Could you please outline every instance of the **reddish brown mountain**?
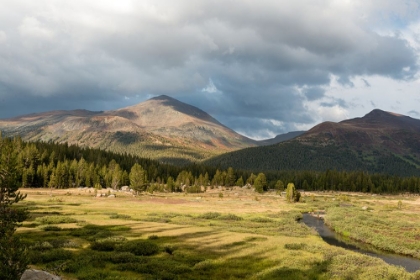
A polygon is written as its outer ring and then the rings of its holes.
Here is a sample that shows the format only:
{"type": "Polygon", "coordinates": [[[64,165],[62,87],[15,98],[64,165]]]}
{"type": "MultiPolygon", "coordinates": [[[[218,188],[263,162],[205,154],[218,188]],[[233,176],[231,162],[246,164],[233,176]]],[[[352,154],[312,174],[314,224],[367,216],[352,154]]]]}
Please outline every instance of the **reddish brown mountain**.
{"type": "Polygon", "coordinates": [[[406,116],[376,109],[363,117],[347,120],[338,123],[326,122],[320,124],[314,127],[304,134],[297,138],[299,142],[318,145],[327,145],[331,144],[342,145],[347,145],[356,150],[386,150],[398,154],[407,154],[412,153],[420,156],[420,120],[406,116]]]}
{"type": "Polygon", "coordinates": [[[259,170],[315,170],[324,171],[328,169],[345,170],[361,170],[405,176],[420,176],[420,120],[397,114],[378,110],[374,110],[363,117],[343,121],[338,123],[328,122],[321,123],[298,137],[278,144],[261,147],[249,148],[221,155],[206,161],[205,164],[223,167],[232,167],[236,169],[259,170]]]}

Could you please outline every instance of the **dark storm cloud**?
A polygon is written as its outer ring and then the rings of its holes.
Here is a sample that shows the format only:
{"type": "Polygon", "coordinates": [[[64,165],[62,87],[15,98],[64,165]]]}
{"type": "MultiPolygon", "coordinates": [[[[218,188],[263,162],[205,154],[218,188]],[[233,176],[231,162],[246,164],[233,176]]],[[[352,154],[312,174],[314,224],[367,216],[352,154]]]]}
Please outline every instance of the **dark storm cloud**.
{"type": "Polygon", "coordinates": [[[340,98],[329,98],[330,100],[323,102],[320,103],[321,106],[326,107],[333,107],[338,105],[339,107],[344,108],[349,108],[349,104],[344,100],[340,98]]]}
{"type": "Polygon", "coordinates": [[[324,89],[318,87],[314,87],[312,88],[306,89],[304,90],[304,94],[309,101],[317,100],[323,97],[324,97],[325,91],[324,89]]]}
{"type": "MultiPolygon", "coordinates": [[[[353,87],[352,77],[377,75],[404,80],[412,79],[418,71],[416,51],[399,35],[380,35],[369,28],[359,15],[359,10],[338,1],[262,1],[258,2],[233,0],[220,2],[208,1],[83,1],[40,1],[35,2],[19,1],[4,5],[0,15],[0,117],[54,109],[82,109],[103,110],[116,108],[144,100],[146,96],[166,94],[197,106],[213,115],[225,124],[247,135],[270,135],[291,130],[300,125],[315,123],[316,115],[308,110],[307,103],[325,100],[325,88],[329,86],[333,75],[342,86],[353,87]]],[[[345,101],[339,98],[321,101],[320,106],[349,108],[345,101]]]]}

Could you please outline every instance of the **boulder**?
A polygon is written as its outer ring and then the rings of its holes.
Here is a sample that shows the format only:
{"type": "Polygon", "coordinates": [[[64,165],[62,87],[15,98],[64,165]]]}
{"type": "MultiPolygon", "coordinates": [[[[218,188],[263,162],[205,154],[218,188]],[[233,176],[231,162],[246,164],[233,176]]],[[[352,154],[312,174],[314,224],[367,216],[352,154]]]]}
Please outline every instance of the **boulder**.
{"type": "Polygon", "coordinates": [[[21,280],[61,280],[62,278],[58,276],[54,275],[44,271],[32,269],[27,269],[23,274],[20,279],[21,280]]]}

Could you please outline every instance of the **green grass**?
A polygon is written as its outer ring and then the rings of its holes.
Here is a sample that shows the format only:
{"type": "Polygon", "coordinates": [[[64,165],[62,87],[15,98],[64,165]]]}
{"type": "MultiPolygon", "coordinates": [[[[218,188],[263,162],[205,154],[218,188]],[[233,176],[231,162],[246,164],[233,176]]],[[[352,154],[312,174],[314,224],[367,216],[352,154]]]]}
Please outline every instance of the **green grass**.
{"type": "Polygon", "coordinates": [[[393,252],[420,258],[420,224],[415,221],[420,221],[420,213],[411,213],[391,207],[388,203],[386,206],[379,205],[373,208],[369,211],[364,210],[360,207],[352,207],[348,208],[338,207],[332,207],[327,210],[326,222],[336,231],[344,236],[373,245],[373,246],[382,250],[393,252]]]}
{"type": "MultiPolygon", "coordinates": [[[[397,217],[405,217],[391,228],[395,233],[418,236],[408,228],[417,228],[418,209],[403,198],[403,210],[396,210],[394,200],[382,198],[377,203],[367,196],[361,197],[348,196],[353,207],[339,207],[338,194],[316,195],[314,199],[306,199],[307,203],[289,204],[281,196],[258,195],[258,201],[255,200],[255,192],[245,191],[238,196],[226,196],[221,200],[216,193],[203,193],[201,201],[196,201],[194,195],[174,194],[162,194],[158,196],[141,196],[137,197],[118,195],[116,199],[108,200],[92,198],[87,192],[80,195],[66,195],[66,191],[54,190],[57,200],[49,201],[49,195],[32,195],[33,190],[26,190],[29,196],[23,203],[34,207],[32,213],[38,215],[18,229],[18,234],[29,247],[32,267],[48,270],[60,275],[65,279],[414,279],[420,275],[409,274],[400,268],[388,265],[381,260],[328,245],[316,233],[299,222],[303,212],[312,209],[327,209],[327,216],[338,231],[343,226],[337,222],[341,215],[349,223],[359,223],[361,233],[368,234],[369,222],[376,227],[386,228],[397,217]],[[56,205],[58,200],[64,201],[53,215],[50,209],[56,205]],[[362,205],[368,205],[377,212],[361,211],[362,205]],[[383,210],[392,206],[392,211],[383,210]]],[[[352,237],[360,232],[350,227],[344,229],[352,237]]],[[[394,239],[389,244],[397,244],[394,239]]]]}

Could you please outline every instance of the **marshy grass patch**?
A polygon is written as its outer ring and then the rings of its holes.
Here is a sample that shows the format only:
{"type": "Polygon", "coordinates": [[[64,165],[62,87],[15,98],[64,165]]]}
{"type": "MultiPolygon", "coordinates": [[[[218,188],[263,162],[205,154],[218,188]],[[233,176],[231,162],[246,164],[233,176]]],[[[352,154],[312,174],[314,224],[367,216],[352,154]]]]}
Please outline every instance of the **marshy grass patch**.
{"type": "MultiPolygon", "coordinates": [[[[221,200],[216,193],[202,193],[198,202],[192,195],[172,194],[134,197],[120,193],[118,199],[96,198],[91,194],[79,190],[77,195],[71,190],[56,190],[46,192],[38,190],[27,190],[32,220],[24,222],[17,232],[32,252],[31,266],[53,271],[67,279],[281,279],[376,279],[415,279],[414,275],[372,258],[327,245],[315,232],[299,222],[303,213],[309,209],[327,210],[326,220],[340,231],[348,231],[350,236],[369,238],[371,225],[391,245],[414,252],[419,230],[417,223],[420,218],[420,200],[417,205],[415,200],[405,201],[403,197],[394,198],[346,195],[350,198],[353,207],[339,207],[339,201],[333,199],[334,194],[314,195],[314,202],[309,193],[305,203],[288,203],[281,197],[266,195],[258,196],[260,201],[255,201],[255,193],[250,192],[237,195],[228,195],[227,191],[221,200]],[[393,235],[412,241],[411,247],[396,239],[393,235]],[[374,208],[374,212],[364,211],[360,208],[365,205],[374,208]],[[397,203],[401,199],[403,206],[402,210],[397,210],[397,203]],[[74,195],[64,195],[69,191],[74,195]]],[[[382,246],[380,237],[369,241],[382,246]]]]}
{"type": "Polygon", "coordinates": [[[51,224],[59,224],[72,223],[76,223],[79,221],[73,218],[68,216],[57,215],[53,215],[55,216],[45,216],[36,218],[35,221],[36,222],[42,225],[51,224]]]}

